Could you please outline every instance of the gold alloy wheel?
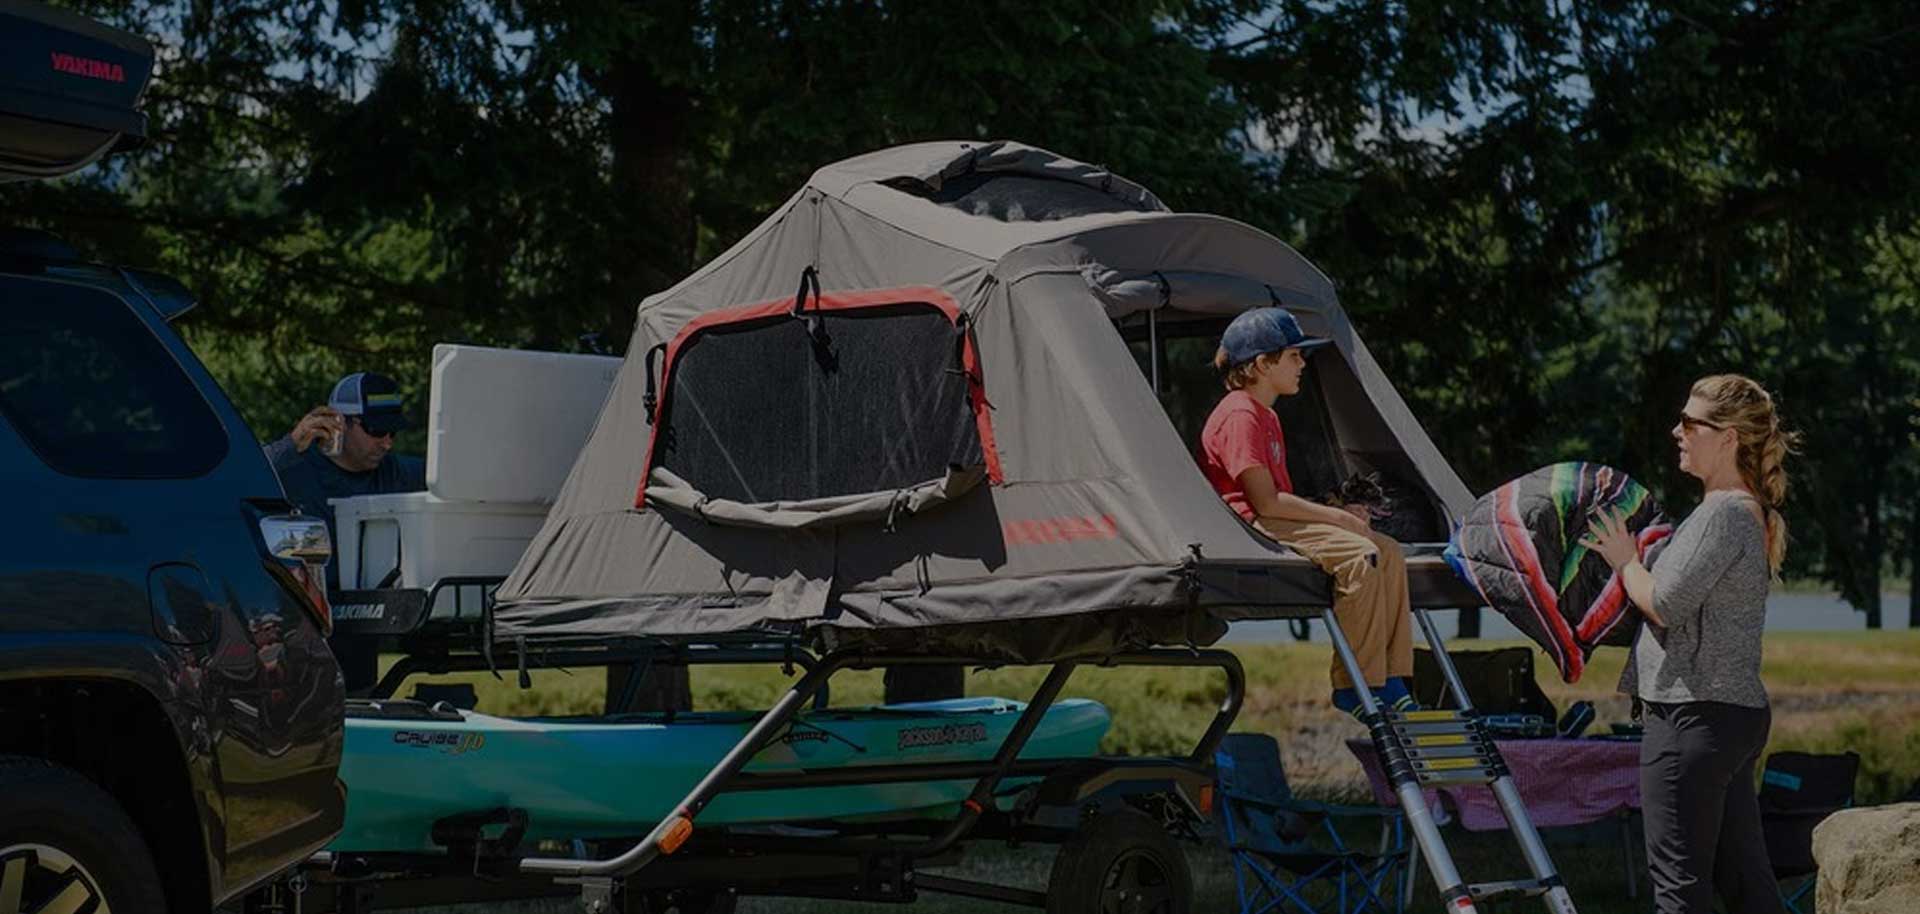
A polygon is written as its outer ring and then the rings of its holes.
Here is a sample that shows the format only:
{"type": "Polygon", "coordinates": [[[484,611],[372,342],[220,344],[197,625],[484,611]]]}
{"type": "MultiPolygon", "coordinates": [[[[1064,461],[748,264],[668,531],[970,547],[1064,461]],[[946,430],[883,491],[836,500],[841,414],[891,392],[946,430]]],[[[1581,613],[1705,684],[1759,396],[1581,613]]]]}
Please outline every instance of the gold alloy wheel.
{"type": "Polygon", "coordinates": [[[48,845],[28,843],[0,848],[0,914],[112,914],[107,902],[90,873],[67,853],[48,845]]]}

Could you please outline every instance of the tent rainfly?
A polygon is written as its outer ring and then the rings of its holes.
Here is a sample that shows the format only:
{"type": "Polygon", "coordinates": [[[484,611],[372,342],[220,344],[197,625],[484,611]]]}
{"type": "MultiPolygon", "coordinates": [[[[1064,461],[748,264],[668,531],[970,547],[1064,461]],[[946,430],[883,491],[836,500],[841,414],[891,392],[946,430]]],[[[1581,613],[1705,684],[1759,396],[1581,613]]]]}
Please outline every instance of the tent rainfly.
{"type": "MultiPolygon", "coordinates": [[[[698,639],[730,633],[803,634],[824,648],[854,646],[1033,662],[1163,644],[1211,644],[1233,619],[1315,616],[1330,601],[1327,577],[1243,522],[1211,490],[1133,352],[1184,336],[1213,337],[1240,310],[1280,302],[1335,345],[1314,356],[1307,391],[1284,402],[1295,480],[1378,470],[1422,495],[1432,510],[1428,542],[1440,542],[1473,499],[1384,376],[1339,306],[1330,280],[1285,243],[1230,218],[1170,212],[1152,192],[1100,168],[1012,142],[937,142],[887,149],[825,167],[759,227],[695,274],[642,303],[625,362],[590,437],[542,528],[497,596],[496,637],[507,641],[647,637],[698,639]]],[[[1409,553],[1415,603],[1424,606],[1479,605],[1430,547],[1409,553]]]]}

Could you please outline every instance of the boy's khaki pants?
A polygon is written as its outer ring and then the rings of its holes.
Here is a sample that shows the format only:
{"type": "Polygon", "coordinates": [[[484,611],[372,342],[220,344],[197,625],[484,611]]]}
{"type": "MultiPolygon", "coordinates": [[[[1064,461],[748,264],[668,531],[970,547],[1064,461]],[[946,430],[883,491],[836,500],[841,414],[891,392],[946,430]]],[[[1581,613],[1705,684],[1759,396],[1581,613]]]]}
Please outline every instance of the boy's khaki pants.
{"type": "MultiPolygon", "coordinates": [[[[1256,525],[1283,544],[1302,554],[1333,578],[1335,614],[1369,686],[1378,689],[1388,677],[1412,678],[1412,651],[1409,588],[1404,553],[1396,541],[1374,530],[1365,537],[1334,525],[1262,517],[1256,525]]],[[[1353,681],[1336,653],[1331,662],[1331,680],[1335,689],[1352,687],[1353,681]]]]}

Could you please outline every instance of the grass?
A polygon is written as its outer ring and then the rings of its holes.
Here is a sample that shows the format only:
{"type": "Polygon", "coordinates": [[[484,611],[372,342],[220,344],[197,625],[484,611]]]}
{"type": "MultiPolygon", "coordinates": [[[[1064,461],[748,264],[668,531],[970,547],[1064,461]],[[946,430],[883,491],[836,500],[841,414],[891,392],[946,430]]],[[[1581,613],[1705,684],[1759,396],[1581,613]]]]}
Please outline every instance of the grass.
{"type": "MultiPolygon", "coordinates": [[[[1861,753],[1860,804],[1894,801],[1920,778],[1920,631],[1781,634],[1767,639],[1762,671],[1775,705],[1770,751],[1796,749],[1861,753]]],[[[1342,742],[1361,731],[1326,706],[1326,646],[1284,643],[1234,646],[1249,674],[1248,696],[1235,730],[1270,732],[1280,738],[1289,778],[1302,793],[1333,800],[1366,801],[1365,778],[1342,742]]],[[[1208,670],[1082,669],[1071,679],[1065,694],[1099,699],[1113,711],[1114,725],[1101,750],[1115,754],[1182,754],[1192,746],[1222,698],[1225,683],[1208,670]]],[[[1625,900],[1618,831],[1618,827],[1550,832],[1553,855],[1584,913],[1613,914],[1645,911],[1644,881],[1640,903],[1625,900]]],[[[602,675],[593,671],[535,671],[532,690],[483,674],[432,677],[435,682],[473,681],[484,712],[513,715],[594,713],[604,698],[602,675]]],[[[1628,717],[1628,701],[1613,692],[1626,652],[1609,648],[1596,656],[1579,684],[1559,683],[1544,655],[1535,657],[1544,690],[1559,708],[1582,698],[1596,703],[1596,730],[1628,717]]],[[[696,707],[765,708],[790,682],[777,667],[715,667],[693,671],[696,707]]],[[[974,847],[962,869],[967,876],[1042,888],[1052,849],[974,847]]],[[[1461,871],[1476,881],[1524,876],[1509,836],[1454,832],[1447,835],[1461,871]]],[[[1198,890],[1196,912],[1231,909],[1232,879],[1220,852],[1197,848],[1192,856],[1198,890]]],[[[1025,698],[1039,685],[1043,669],[977,671],[969,676],[968,694],[1025,698]]],[[[892,912],[897,907],[778,899],[747,899],[742,912],[892,912]]],[[[834,706],[876,703],[882,691],[878,672],[842,674],[834,679],[834,706]]],[[[1010,911],[988,903],[929,896],[911,910],[945,914],[1010,911]]],[[[472,914],[571,911],[567,905],[458,908],[472,914]]],[[[1433,910],[1439,903],[1423,873],[1424,898],[1416,893],[1414,910],[1433,910]]],[[[1505,646],[1497,642],[1460,642],[1453,649],[1505,646]]]]}

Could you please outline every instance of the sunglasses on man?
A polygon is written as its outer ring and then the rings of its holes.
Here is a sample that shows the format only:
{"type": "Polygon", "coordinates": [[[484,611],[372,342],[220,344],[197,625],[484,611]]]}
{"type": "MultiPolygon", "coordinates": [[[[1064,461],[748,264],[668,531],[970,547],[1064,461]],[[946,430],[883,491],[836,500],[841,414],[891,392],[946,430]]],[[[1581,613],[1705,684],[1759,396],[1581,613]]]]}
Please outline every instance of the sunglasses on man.
{"type": "Polygon", "coordinates": [[[364,433],[370,437],[378,439],[383,438],[390,438],[396,433],[392,429],[377,431],[367,426],[364,420],[357,417],[348,417],[348,419],[361,428],[364,433]]]}

